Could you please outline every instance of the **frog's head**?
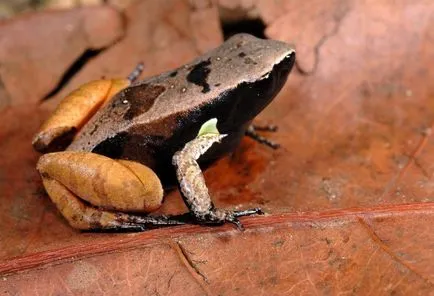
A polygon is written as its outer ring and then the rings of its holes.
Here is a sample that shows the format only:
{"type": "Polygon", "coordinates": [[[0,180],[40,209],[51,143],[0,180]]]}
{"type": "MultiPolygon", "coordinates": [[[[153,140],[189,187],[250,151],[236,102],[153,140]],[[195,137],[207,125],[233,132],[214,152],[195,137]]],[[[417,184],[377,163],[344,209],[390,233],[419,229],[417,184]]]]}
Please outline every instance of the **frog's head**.
{"type": "Polygon", "coordinates": [[[265,108],[279,92],[285,83],[295,61],[295,51],[289,44],[274,40],[263,40],[247,34],[237,34],[229,39],[221,46],[202,57],[202,62],[197,63],[189,75],[190,81],[202,86],[202,93],[209,92],[209,96],[214,99],[214,108],[220,109],[219,125],[225,132],[225,125],[229,129],[240,125],[251,120],[265,108]],[[198,75],[206,72],[206,81],[203,75],[198,75]]]}

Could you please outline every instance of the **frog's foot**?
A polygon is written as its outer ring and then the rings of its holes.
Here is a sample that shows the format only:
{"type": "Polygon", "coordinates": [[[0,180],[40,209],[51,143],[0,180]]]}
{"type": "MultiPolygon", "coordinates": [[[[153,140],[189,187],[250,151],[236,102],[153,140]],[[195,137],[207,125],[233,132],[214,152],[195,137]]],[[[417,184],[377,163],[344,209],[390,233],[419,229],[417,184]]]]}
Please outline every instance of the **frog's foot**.
{"type": "Polygon", "coordinates": [[[252,209],[243,210],[237,211],[230,211],[219,209],[214,209],[210,211],[204,215],[200,213],[196,216],[196,220],[198,224],[211,225],[220,225],[226,222],[233,223],[240,231],[244,230],[244,227],[238,218],[240,217],[254,215],[261,215],[265,213],[259,208],[254,208],[252,209]]]}
{"type": "Polygon", "coordinates": [[[135,80],[139,77],[143,69],[143,64],[138,64],[134,71],[129,75],[127,79],[104,79],[92,81],[81,86],[72,92],[62,100],[53,113],[44,123],[33,139],[32,144],[35,150],[42,152],[60,151],[67,147],[73,139],[75,135],[94,114],[107,102],[120,91],[131,84],[135,80]]]}
{"type": "Polygon", "coordinates": [[[263,212],[258,208],[241,211],[228,211],[220,209],[216,209],[213,204],[208,191],[203,174],[197,162],[198,158],[206,152],[211,147],[213,143],[220,142],[225,135],[221,135],[216,133],[206,133],[187,143],[184,148],[176,153],[173,158],[173,163],[176,168],[177,177],[179,182],[180,191],[187,206],[198,224],[213,225],[218,225],[227,222],[235,224],[240,229],[244,229],[238,218],[244,216],[259,214],[263,212]]]}
{"type": "Polygon", "coordinates": [[[280,144],[274,142],[264,137],[257,133],[257,131],[261,131],[276,132],[277,130],[277,126],[273,125],[259,126],[255,125],[251,125],[247,128],[246,133],[246,135],[258,142],[274,149],[278,149],[280,146],[280,144]]]}

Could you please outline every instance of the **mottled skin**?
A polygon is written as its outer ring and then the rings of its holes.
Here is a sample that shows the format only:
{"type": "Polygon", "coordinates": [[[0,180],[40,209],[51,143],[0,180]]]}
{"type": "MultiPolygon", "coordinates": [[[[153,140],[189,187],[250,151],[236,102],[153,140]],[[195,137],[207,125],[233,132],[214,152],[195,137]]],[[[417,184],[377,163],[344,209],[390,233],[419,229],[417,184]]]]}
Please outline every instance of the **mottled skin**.
{"type": "MultiPolygon", "coordinates": [[[[239,34],[229,39],[225,43],[188,64],[177,69],[133,84],[122,90],[104,104],[78,132],[73,141],[66,149],[70,153],[83,152],[100,154],[110,158],[130,160],[145,165],[154,171],[165,187],[173,185],[177,177],[183,197],[192,214],[178,217],[156,217],[141,223],[137,222],[140,217],[132,216],[127,219],[123,213],[122,220],[89,227],[105,229],[115,228],[124,229],[136,226],[141,229],[145,226],[182,223],[193,216],[198,224],[218,224],[228,221],[240,225],[236,217],[257,213],[258,209],[236,212],[215,209],[209,196],[199,165],[204,166],[233,150],[245,134],[253,118],[269,104],[284,84],[295,60],[295,52],[285,43],[276,41],[259,39],[246,34],[239,34]],[[220,144],[211,145],[221,139],[211,136],[195,138],[202,124],[212,118],[218,118],[218,131],[227,135],[220,144]],[[152,219],[159,219],[157,223],[152,223],[152,219]]],[[[81,196],[70,197],[79,201],[81,196]]],[[[249,134],[254,135],[254,131],[249,128],[249,134]]],[[[44,169],[39,165],[41,174],[44,169]]],[[[262,142],[269,144],[264,138],[262,142]]],[[[59,195],[65,195],[59,190],[59,195]]]]}
{"type": "Polygon", "coordinates": [[[120,92],[84,126],[67,150],[95,152],[113,158],[121,158],[137,161],[148,166],[156,172],[165,183],[169,182],[172,172],[171,159],[174,153],[195,137],[201,125],[211,118],[218,118],[218,131],[228,135],[221,145],[216,146],[202,161],[213,160],[234,149],[244,135],[250,121],[268,105],[282,87],[295,59],[294,51],[285,43],[259,39],[249,35],[243,34],[232,37],[221,46],[178,69],[134,84],[120,92]]]}

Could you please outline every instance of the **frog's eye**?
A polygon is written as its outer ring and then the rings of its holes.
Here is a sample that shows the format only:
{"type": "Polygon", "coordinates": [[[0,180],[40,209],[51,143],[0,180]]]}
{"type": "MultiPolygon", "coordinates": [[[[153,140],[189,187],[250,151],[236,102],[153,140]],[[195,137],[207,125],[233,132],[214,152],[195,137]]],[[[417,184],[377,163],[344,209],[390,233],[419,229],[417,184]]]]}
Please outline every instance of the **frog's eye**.
{"type": "Polygon", "coordinates": [[[198,133],[197,137],[204,136],[202,135],[209,134],[215,134],[219,135],[220,133],[217,128],[217,118],[212,118],[204,123],[201,127],[198,133]]]}

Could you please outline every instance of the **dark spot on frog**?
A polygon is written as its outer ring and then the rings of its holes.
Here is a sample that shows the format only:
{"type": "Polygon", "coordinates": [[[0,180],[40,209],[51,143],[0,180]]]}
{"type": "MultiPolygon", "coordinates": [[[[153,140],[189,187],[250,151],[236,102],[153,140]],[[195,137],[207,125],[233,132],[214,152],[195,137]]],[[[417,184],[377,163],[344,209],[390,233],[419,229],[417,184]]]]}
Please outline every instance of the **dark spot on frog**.
{"type": "Polygon", "coordinates": [[[170,77],[175,77],[177,75],[178,71],[174,71],[169,74],[170,77]]]}
{"type": "Polygon", "coordinates": [[[138,116],[143,114],[149,110],[153,105],[155,101],[166,89],[164,86],[158,85],[142,84],[128,88],[128,93],[125,99],[127,99],[129,106],[128,111],[124,114],[124,119],[130,120],[138,116]]]}
{"type": "Polygon", "coordinates": [[[207,81],[208,76],[211,71],[209,67],[211,63],[210,59],[208,59],[208,60],[200,62],[201,63],[196,64],[187,76],[187,81],[188,81],[197,85],[203,87],[202,92],[202,93],[206,93],[210,91],[210,89],[209,85],[207,81]]]}
{"type": "Polygon", "coordinates": [[[243,52],[239,53],[238,56],[242,58],[246,56],[247,55],[243,52]]]}
{"type": "Polygon", "coordinates": [[[98,124],[95,124],[93,128],[89,133],[89,135],[93,135],[95,133],[99,126],[98,124]]]}
{"type": "Polygon", "coordinates": [[[221,85],[221,83],[218,83],[214,84],[215,87],[217,87],[221,85]]]}
{"type": "Polygon", "coordinates": [[[248,57],[247,56],[244,60],[244,63],[247,64],[252,64],[256,65],[257,63],[255,61],[248,57]]]}

